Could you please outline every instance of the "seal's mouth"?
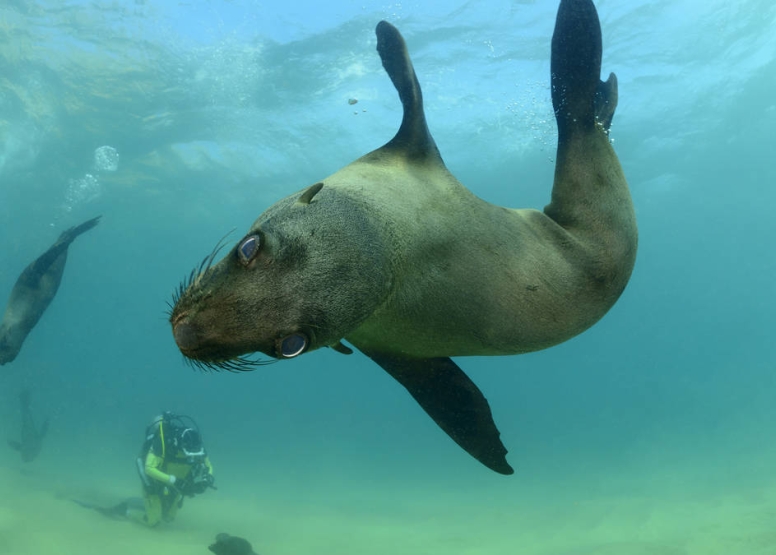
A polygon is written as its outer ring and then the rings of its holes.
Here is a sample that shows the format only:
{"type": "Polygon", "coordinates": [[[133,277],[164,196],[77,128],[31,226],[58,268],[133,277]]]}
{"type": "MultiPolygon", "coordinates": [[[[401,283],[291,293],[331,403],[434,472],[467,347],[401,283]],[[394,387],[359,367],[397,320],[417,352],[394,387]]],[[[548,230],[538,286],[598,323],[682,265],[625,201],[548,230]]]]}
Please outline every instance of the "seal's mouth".
{"type": "Polygon", "coordinates": [[[276,359],[259,359],[244,355],[248,350],[228,346],[214,338],[191,320],[190,307],[192,299],[196,299],[198,286],[212,268],[216,256],[223,247],[225,238],[222,238],[210,254],[182,280],[172,295],[172,302],[168,302],[168,317],[172,326],[174,339],[179,349],[184,356],[184,362],[190,366],[205,371],[223,371],[238,372],[251,371],[258,367],[276,362],[276,359]]]}
{"type": "Polygon", "coordinates": [[[187,351],[195,351],[199,341],[198,335],[194,326],[185,320],[186,316],[185,314],[181,314],[172,319],[173,334],[176,343],[179,348],[185,355],[187,351]]]}
{"type": "Polygon", "coordinates": [[[260,359],[243,355],[244,349],[230,348],[217,342],[209,341],[198,327],[189,321],[186,313],[181,313],[171,318],[174,339],[179,349],[184,356],[184,362],[190,366],[205,371],[218,371],[241,372],[250,371],[262,366],[276,362],[277,359],[260,359]]]}
{"type": "Polygon", "coordinates": [[[234,334],[226,334],[230,341],[225,341],[211,330],[198,324],[196,320],[201,320],[201,314],[195,318],[201,311],[195,309],[192,313],[192,308],[202,301],[200,291],[203,282],[211,270],[217,253],[223,246],[222,239],[213,251],[181,281],[172,296],[172,302],[168,302],[168,315],[176,345],[184,357],[184,362],[194,368],[208,372],[216,372],[224,370],[231,372],[247,372],[261,366],[275,362],[275,359],[263,359],[243,355],[256,351],[245,345],[233,345],[234,334]]]}

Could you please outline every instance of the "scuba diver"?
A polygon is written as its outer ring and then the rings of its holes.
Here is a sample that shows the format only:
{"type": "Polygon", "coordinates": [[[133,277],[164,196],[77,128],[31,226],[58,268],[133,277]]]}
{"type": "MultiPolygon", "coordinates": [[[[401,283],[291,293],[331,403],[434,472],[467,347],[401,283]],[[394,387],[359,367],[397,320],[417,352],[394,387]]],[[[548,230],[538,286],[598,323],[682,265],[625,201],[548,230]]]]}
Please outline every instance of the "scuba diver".
{"type": "Polygon", "coordinates": [[[146,430],[145,440],[136,461],[137,468],[142,482],[143,498],[129,498],[112,507],[105,507],[77,499],[71,499],[80,506],[94,510],[110,518],[129,518],[153,527],[163,520],[167,522],[173,521],[185,497],[194,497],[210,488],[215,489],[212,465],[204,448],[198,427],[192,418],[166,412],[154,418],[146,430]]]}
{"type": "Polygon", "coordinates": [[[208,488],[217,489],[213,484],[213,467],[203,445],[198,426],[191,417],[166,412],[156,417],[146,429],[146,436],[136,462],[143,488],[143,498],[126,499],[117,505],[106,507],[80,499],[70,499],[85,509],[93,509],[105,517],[136,520],[150,526],[156,526],[160,521],[172,522],[183,504],[183,497],[192,497],[205,492],[208,488]]]}
{"type": "Polygon", "coordinates": [[[155,417],[146,430],[146,437],[136,462],[143,488],[144,514],[138,518],[130,507],[127,516],[140,520],[150,526],[155,526],[162,520],[169,523],[174,519],[186,496],[191,497],[203,493],[209,488],[215,489],[212,465],[206,453],[198,427],[191,417],[175,415],[169,411],[155,417]]]}

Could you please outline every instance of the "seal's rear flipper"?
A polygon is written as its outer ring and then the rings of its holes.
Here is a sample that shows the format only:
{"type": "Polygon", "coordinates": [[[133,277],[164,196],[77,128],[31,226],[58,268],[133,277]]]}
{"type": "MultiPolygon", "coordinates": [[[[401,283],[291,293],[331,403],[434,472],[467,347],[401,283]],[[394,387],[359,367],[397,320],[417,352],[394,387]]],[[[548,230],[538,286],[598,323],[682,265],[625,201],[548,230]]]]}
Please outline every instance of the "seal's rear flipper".
{"type": "Polygon", "coordinates": [[[383,65],[399,94],[403,109],[403,117],[400,128],[392,140],[379,149],[369,154],[364,158],[378,157],[387,153],[404,156],[416,162],[429,162],[443,165],[440,154],[428,129],[423,106],[422,93],[404,39],[396,28],[386,21],[380,21],[376,27],[377,49],[383,65]]]}
{"type": "Polygon", "coordinates": [[[618,92],[617,79],[615,73],[611,73],[606,81],[600,81],[595,99],[595,119],[604,129],[608,133],[618,101],[618,92]]]}
{"type": "Polygon", "coordinates": [[[607,131],[613,117],[617,101],[617,83],[613,73],[605,83],[600,80],[602,49],[601,29],[597,13],[592,0],[561,0],[552,41],[551,72],[552,99],[559,132],[559,142],[565,141],[569,133],[578,130],[592,130],[597,120],[607,131]]]}
{"type": "Polygon", "coordinates": [[[501,474],[512,474],[515,472],[505,459],[507,451],[500,439],[500,434],[495,424],[487,401],[481,392],[466,374],[450,358],[410,359],[375,353],[364,352],[407,389],[420,405],[445,432],[467,452],[487,467],[501,474]]]}
{"type": "Polygon", "coordinates": [[[81,234],[95,227],[99,222],[101,216],[97,216],[77,226],[72,227],[64,231],[60,236],[59,241],[70,243],[81,234]]]}
{"type": "Polygon", "coordinates": [[[25,281],[36,282],[40,277],[46,273],[51,266],[62,254],[66,252],[70,244],[81,234],[91,229],[99,223],[101,216],[97,216],[77,226],[68,229],[62,232],[54,245],[53,245],[24,270],[19,279],[25,281]]]}

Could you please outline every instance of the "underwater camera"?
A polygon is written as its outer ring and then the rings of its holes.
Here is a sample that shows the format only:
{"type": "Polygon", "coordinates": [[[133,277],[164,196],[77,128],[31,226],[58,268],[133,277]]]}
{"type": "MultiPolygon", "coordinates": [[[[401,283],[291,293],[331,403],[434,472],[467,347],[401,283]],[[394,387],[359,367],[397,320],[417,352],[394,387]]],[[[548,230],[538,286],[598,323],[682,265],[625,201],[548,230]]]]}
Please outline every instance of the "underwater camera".
{"type": "Polygon", "coordinates": [[[217,489],[214,485],[214,478],[204,463],[200,462],[193,466],[186,480],[185,486],[181,491],[185,495],[191,496],[203,493],[209,488],[217,489]]]}

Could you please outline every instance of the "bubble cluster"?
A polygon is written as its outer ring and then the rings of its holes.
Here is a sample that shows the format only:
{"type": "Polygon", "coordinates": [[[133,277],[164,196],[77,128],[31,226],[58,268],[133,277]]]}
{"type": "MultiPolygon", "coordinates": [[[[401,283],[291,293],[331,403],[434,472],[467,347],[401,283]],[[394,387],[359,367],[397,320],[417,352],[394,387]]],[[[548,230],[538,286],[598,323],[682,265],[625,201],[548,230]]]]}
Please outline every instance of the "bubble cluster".
{"type": "Polygon", "coordinates": [[[96,149],[94,153],[94,167],[95,171],[113,172],[117,171],[119,160],[119,153],[115,148],[105,145],[107,146],[102,146],[96,149]]]}
{"type": "Polygon", "coordinates": [[[88,202],[98,197],[101,191],[101,187],[97,177],[88,173],[78,179],[70,179],[68,182],[68,187],[65,194],[65,203],[64,208],[66,212],[70,212],[75,207],[83,203],[88,202]]]}
{"type": "Polygon", "coordinates": [[[106,145],[96,148],[93,155],[92,173],[86,173],[80,178],[68,180],[63,208],[65,212],[70,212],[79,205],[90,202],[100,196],[102,188],[99,178],[100,173],[113,172],[118,171],[119,157],[119,152],[113,147],[106,145]]]}

